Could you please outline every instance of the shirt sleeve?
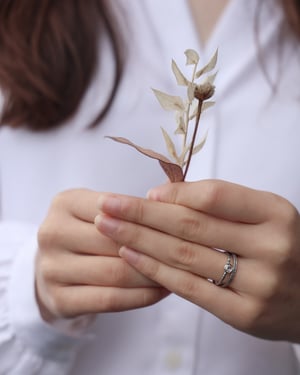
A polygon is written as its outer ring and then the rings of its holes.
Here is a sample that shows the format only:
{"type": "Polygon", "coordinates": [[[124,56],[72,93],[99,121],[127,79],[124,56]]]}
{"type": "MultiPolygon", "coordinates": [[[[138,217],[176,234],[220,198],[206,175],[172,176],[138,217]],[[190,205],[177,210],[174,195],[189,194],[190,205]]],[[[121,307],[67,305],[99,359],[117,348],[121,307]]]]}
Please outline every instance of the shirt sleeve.
{"type": "Polygon", "coordinates": [[[37,248],[36,233],[36,228],[27,224],[0,222],[0,352],[1,374],[19,375],[30,374],[49,375],[58,374],[62,375],[68,374],[74,358],[83,342],[92,338],[86,333],[87,319],[80,320],[62,321],[56,326],[49,325],[41,318],[35,297],[34,284],[34,262],[37,248]]]}
{"type": "Polygon", "coordinates": [[[298,360],[299,366],[299,371],[300,369],[300,344],[294,344],[293,347],[298,360]]]}

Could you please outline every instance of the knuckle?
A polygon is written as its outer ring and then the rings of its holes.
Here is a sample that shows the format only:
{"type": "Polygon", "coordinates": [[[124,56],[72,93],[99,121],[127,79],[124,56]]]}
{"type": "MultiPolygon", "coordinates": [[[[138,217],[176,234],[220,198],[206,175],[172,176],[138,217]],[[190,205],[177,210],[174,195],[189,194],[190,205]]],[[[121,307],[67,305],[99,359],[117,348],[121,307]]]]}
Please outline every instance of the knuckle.
{"type": "Polygon", "coordinates": [[[61,192],[60,192],[54,196],[51,203],[51,207],[56,208],[60,208],[65,206],[66,202],[68,199],[69,193],[70,195],[71,190],[66,190],[61,192]]]}
{"type": "Polygon", "coordinates": [[[145,216],[145,209],[143,200],[137,199],[133,201],[135,202],[133,204],[132,201],[133,200],[127,201],[128,200],[122,201],[121,208],[121,215],[125,217],[129,215],[131,219],[138,221],[143,221],[143,220],[145,216]]]}
{"type": "Polygon", "coordinates": [[[182,241],[174,250],[174,254],[172,254],[175,260],[175,262],[182,266],[183,265],[188,267],[193,264],[194,264],[195,260],[195,253],[192,247],[192,244],[187,241],[182,241]]]}
{"type": "Polygon", "coordinates": [[[58,317],[65,318],[69,317],[70,313],[68,310],[68,306],[67,306],[65,293],[63,293],[62,288],[56,288],[56,289],[52,291],[51,301],[52,307],[52,309],[58,317]]]}
{"type": "Polygon", "coordinates": [[[161,298],[161,293],[159,289],[146,289],[142,291],[142,295],[141,299],[142,303],[142,306],[147,306],[151,305],[161,298]]]}
{"type": "Polygon", "coordinates": [[[36,264],[37,272],[44,281],[47,282],[54,280],[56,277],[55,278],[56,272],[56,268],[52,261],[47,257],[38,257],[37,260],[36,264]]]}
{"type": "Polygon", "coordinates": [[[82,195],[88,192],[90,192],[90,190],[81,188],[83,189],[68,189],[60,192],[56,194],[52,200],[51,204],[51,208],[54,209],[63,209],[67,206],[71,206],[80,199],[82,195]]]}
{"type": "Polygon", "coordinates": [[[194,278],[188,277],[189,278],[185,278],[178,283],[177,286],[177,293],[185,298],[193,300],[197,295],[199,291],[198,289],[198,285],[194,278]]]}
{"type": "Polygon", "coordinates": [[[40,227],[37,234],[37,238],[40,251],[41,250],[46,250],[52,248],[53,245],[55,240],[55,232],[53,228],[53,227],[48,224],[45,223],[40,226],[40,227]]]}
{"type": "Polygon", "coordinates": [[[136,217],[138,221],[143,221],[145,216],[145,210],[144,201],[140,200],[138,200],[135,207],[135,217],[136,217]]]}
{"type": "Polygon", "coordinates": [[[116,286],[121,286],[121,287],[128,283],[129,277],[129,269],[126,263],[122,261],[119,261],[117,265],[115,264],[110,268],[109,272],[109,276],[113,285],[116,286]]]}
{"type": "Polygon", "coordinates": [[[141,229],[137,226],[134,226],[129,232],[127,224],[122,223],[119,227],[116,234],[118,239],[119,239],[123,242],[130,247],[135,247],[139,246],[139,244],[143,242],[141,229]]]}
{"type": "Polygon", "coordinates": [[[264,299],[269,300],[270,300],[275,296],[280,293],[281,286],[281,282],[279,278],[276,274],[269,272],[268,276],[265,272],[264,282],[263,283],[261,295],[262,295],[264,299]]]}
{"type": "Polygon", "coordinates": [[[155,262],[150,262],[147,266],[143,271],[143,273],[144,275],[152,280],[156,280],[159,278],[160,270],[160,266],[158,262],[154,261],[155,262]]]}
{"type": "Polygon", "coordinates": [[[167,201],[171,203],[177,204],[181,204],[182,201],[180,193],[181,191],[177,186],[177,185],[173,183],[168,185],[168,195],[167,193],[168,198],[167,201]]]}
{"type": "Polygon", "coordinates": [[[186,239],[193,238],[199,233],[203,233],[207,231],[207,220],[199,220],[199,218],[197,218],[189,216],[185,216],[180,219],[178,223],[178,230],[181,237],[186,239]]]}
{"type": "Polygon", "coordinates": [[[257,330],[260,325],[262,320],[264,320],[267,314],[266,305],[262,302],[258,300],[254,300],[256,301],[251,301],[251,303],[246,304],[243,312],[240,316],[239,322],[239,326],[238,328],[243,330],[244,331],[249,333],[253,333],[257,330]]]}
{"type": "Polygon", "coordinates": [[[107,312],[120,311],[122,306],[121,300],[120,299],[118,293],[111,291],[110,292],[104,293],[100,296],[99,295],[98,306],[98,310],[100,311],[107,312]]]}
{"type": "Polygon", "coordinates": [[[208,184],[206,185],[202,195],[202,201],[203,209],[205,210],[209,210],[217,206],[220,201],[221,201],[222,197],[222,186],[218,181],[214,180],[210,180],[208,184]]]}
{"type": "Polygon", "coordinates": [[[294,237],[283,228],[280,228],[278,231],[273,233],[272,237],[268,239],[269,243],[265,245],[267,246],[265,252],[271,264],[275,265],[279,267],[283,267],[290,262],[293,252],[295,248],[295,241],[294,237]]]}
{"type": "Polygon", "coordinates": [[[65,236],[64,225],[61,225],[61,221],[58,217],[55,221],[52,217],[52,219],[46,220],[40,227],[37,234],[37,238],[39,249],[42,251],[48,251],[56,248],[59,243],[63,243],[64,241],[63,240],[65,236]]]}
{"type": "Polygon", "coordinates": [[[282,202],[279,206],[278,204],[279,209],[279,213],[281,218],[285,224],[289,227],[293,227],[296,222],[297,224],[299,216],[299,213],[295,207],[290,203],[283,198],[279,197],[278,199],[282,202]]]}

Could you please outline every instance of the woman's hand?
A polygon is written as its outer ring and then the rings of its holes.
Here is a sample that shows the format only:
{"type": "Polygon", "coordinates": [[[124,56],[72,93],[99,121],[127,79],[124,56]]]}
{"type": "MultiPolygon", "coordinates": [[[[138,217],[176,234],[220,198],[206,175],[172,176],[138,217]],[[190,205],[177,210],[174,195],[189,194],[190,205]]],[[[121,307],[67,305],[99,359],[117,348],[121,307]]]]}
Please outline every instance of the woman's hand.
{"type": "Polygon", "coordinates": [[[286,200],[276,195],[217,180],[207,180],[199,182],[167,184],[152,190],[146,199],[108,194],[101,195],[99,205],[101,211],[105,213],[98,216],[95,221],[99,231],[125,246],[120,249],[120,255],[138,271],[167,289],[202,307],[236,328],[259,337],[300,342],[300,223],[298,211],[286,200]],[[220,249],[235,253],[238,257],[238,266],[236,275],[228,288],[221,288],[207,279],[220,280],[224,271],[227,255],[215,249],[220,249]]]}
{"type": "Polygon", "coordinates": [[[100,193],[87,190],[70,190],[57,195],[53,201],[46,218],[39,231],[38,238],[39,247],[36,264],[36,285],[37,297],[42,315],[44,319],[50,321],[58,317],[69,318],[85,314],[126,310],[141,307],[155,303],[166,295],[166,291],[155,283],[143,276],[117,255],[120,246],[113,240],[99,233],[94,224],[94,219],[98,212],[97,207],[97,199],[100,193]]]}

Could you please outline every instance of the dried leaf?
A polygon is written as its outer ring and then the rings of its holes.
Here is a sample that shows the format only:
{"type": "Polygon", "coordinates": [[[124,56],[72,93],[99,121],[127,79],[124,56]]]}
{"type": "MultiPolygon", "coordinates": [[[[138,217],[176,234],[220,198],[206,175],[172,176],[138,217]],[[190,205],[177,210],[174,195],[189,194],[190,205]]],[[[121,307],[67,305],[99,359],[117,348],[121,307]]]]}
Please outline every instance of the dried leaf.
{"type": "Polygon", "coordinates": [[[171,163],[167,163],[160,160],[158,161],[171,182],[180,182],[184,181],[184,177],[182,169],[178,164],[171,163]]]}
{"type": "Polygon", "coordinates": [[[218,72],[215,73],[207,76],[206,76],[202,84],[204,84],[208,83],[212,85],[213,85],[216,78],[218,72]]]}
{"type": "Polygon", "coordinates": [[[197,52],[195,50],[191,49],[187,49],[184,53],[185,53],[187,59],[186,61],[186,65],[194,65],[198,64],[199,60],[199,56],[197,52]]]}
{"type": "Polygon", "coordinates": [[[215,102],[213,101],[207,101],[203,102],[201,110],[202,112],[211,107],[215,105],[215,102]]]}
{"type": "Polygon", "coordinates": [[[189,82],[187,92],[187,93],[188,98],[190,105],[194,99],[194,94],[196,86],[196,84],[189,82]]]}
{"type": "Polygon", "coordinates": [[[183,150],[181,155],[180,156],[180,165],[183,167],[186,163],[185,159],[187,154],[189,151],[190,150],[190,146],[185,146],[183,150]]]}
{"type": "Polygon", "coordinates": [[[178,182],[183,181],[183,173],[182,169],[179,165],[172,162],[167,158],[163,155],[152,150],[143,148],[135,144],[129,140],[125,138],[121,137],[106,136],[106,137],[115,141],[121,143],[128,145],[134,148],[141,153],[149,157],[159,161],[159,163],[171,182],[178,182]]]}
{"type": "Polygon", "coordinates": [[[189,81],[188,81],[179,68],[174,60],[172,60],[172,70],[176,79],[178,85],[185,86],[187,86],[189,81]]]}
{"type": "Polygon", "coordinates": [[[182,127],[178,126],[174,133],[174,134],[179,135],[184,135],[185,133],[185,131],[182,127]]]}
{"type": "Polygon", "coordinates": [[[168,134],[166,130],[165,129],[161,127],[161,128],[164,138],[169,154],[171,157],[172,158],[178,162],[178,158],[175,145],[174,144],[171,138],[168,134]]]}
{"type": "Polygon", "coordinates": [[[184,104],[181,98],[177,96],[174,96],[167,94],[155,89],[152,89],[155,95],[163,109],[168,110],[184,111],[184,104]]]}
{"type": "Polygon", "coordinates": [[[218,57],[218,51],[217,49],[215,53],[209,62],[201,69],[196,73],[195,77],[198,78],[205,73],[207,73],[213,70],[216,66],[217,61],[218,57]]]}
{"type": "Polygon", "coordinates": [[[193,148],[193,152],[192,153],[193,155],[199,152],[203,147],[205,143],[207,138],[208,132],[206,132],[204,136],[200,142],[193,148]]]}
{"type": "Polygon", "coordinates": [[[183,113],[181,112],[176,112],[176,118],[177,128],[175,132],[175,134],[185,134],[186,128],[185,122],[183,117],[183,113]]]}
{"type": "MultiPolygon", "coordinates": [[[[205,101],[202,103],[201,112],[203,112],[209,108],[215,105],[215,102],[213,101],[205,101]]],[[[198,111],[198,104],[193,110],[192,114],[189,118],[189,120],[193,120],[197,115],[198,111]]]]}

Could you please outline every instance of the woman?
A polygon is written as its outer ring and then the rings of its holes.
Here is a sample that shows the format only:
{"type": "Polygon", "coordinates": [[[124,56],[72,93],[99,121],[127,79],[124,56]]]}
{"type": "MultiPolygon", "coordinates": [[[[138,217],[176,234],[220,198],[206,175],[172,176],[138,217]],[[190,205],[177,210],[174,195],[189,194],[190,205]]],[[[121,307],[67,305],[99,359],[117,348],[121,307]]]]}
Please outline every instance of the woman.
{"type": "MultiPolygon", "coordinates": [[[[114,59],[122,65],[118,47],[119,36],[111,19],[104,2],[86,2],[83,9],[78,1],[61,7],[54,2],[41,2],[32,39],[22,30],[25,38],[13,34],[1,32],[1,39],[13,35],[5,47],[17,40],[1,80],[6,100],[4,119],[11,126],[1,128],[1,287],[0,374],[164,374],[175,372],[186,374],[299,374],[295,343],[300,342],[299,325],[299,206],[297,169],[298,151],[299,85],[293,83],[298,72],[299,43],[289,29],[282,33],[287,24],[283,10],[275,3],[225,1],[211,9],[210,36],[203,35],[200,9],[202,2],[152,1],[125,2],[128,25],[122,25],[132,38],[123,71],[114,68],[114,59]],[[202,121],[210,131],[206,145],[193,159],[188,179],[199,181],[192,183],[166,184],[149,192],[147,200],[118,194],[144,197],[148,188],[163,183],[164,177],[153,161],[137,156],[133,151],[104,139],[104,135],[124,135],[140,144],[160,150],[163,146],[156,127],[171,120],[166,113],[160,111],[147,88],[152,86],[169,92],[176,89],[167,67],[172,57],[182,66],[182,52],[189,47],[197,49],[205,60],[219,46],[219,67],[215,109],[206,112],[202,121]],[[29,62],[40,69],[28,78],[30,85],[22,85],[22,74],[16,92],[6,73],[15,66],[13,56],[18,56],[20,62],[27,61],[21,41],[27,49],[29,38],[32,54],[29,62]],[[236,267],[236,274],[224,288],[211,282],[223,284],[224,263],[236,267]],[[92,30],[101,31],[99,67],[93,76],[93,64],[97,43],[92,30]],[[79,37],[70,38],[71,32],[78,31],[78,21],[82,27],[79,37]],[[92,75],[94,80],[80,102],[82,94],[92,75]],[[37,89],[27,100],[28,87],[37,89]],[[92,43],[80,44],[82,34],[92,43]],[[41,132],[26,129],[36,129],[42,125],[48,130],[41,132]],[[18,102],[16,93],[23,93],[23,102],[18,102]],[[100,110],[100,125],[93,126],[100,110]],[[227,255],[212,249],[226,249],[227,255]],[[60,25],[60,38],[55,38],[60,25]]],[[[32,21],[17,2],[6,1],[0,7],[12,30],[18,14],[31,31],[32,21]]],[[[32,66],[22,63],[23,72],[32,72],[32,66]]],[[[2,50],[2,62],[7,55],[2,50]]]]}

